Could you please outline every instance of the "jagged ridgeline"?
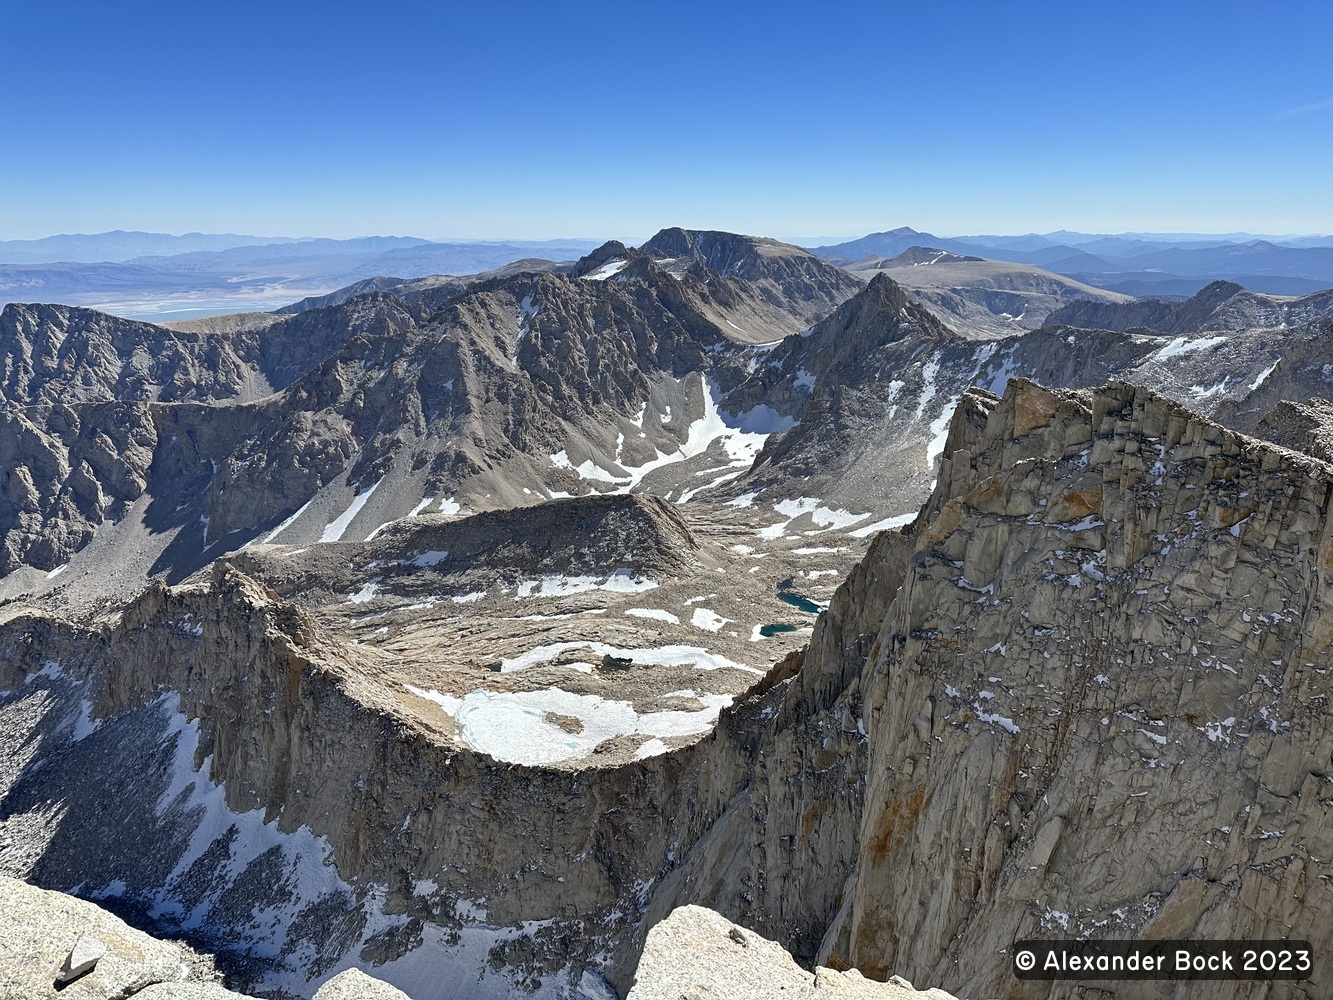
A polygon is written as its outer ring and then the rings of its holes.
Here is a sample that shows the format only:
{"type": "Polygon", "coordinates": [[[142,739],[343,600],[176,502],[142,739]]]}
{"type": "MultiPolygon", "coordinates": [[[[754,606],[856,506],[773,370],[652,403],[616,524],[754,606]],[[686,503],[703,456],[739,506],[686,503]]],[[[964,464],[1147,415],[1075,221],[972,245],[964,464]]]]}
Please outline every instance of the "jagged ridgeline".
{"type": "MultiPolygon", "coordinates": [[[[1319,959],[1305,996],[1330,984],[1330,815],[1329,618],[1328,311],[1319,296],[1280,301],[1217,283],[1183,303],[1067,302],[1072,292],[931,250],[851,273],[774,240],[668,229],[637,249],[610,242],[576,263],[456,279],[386,282],[281,314],[153,326],[59,305],[4,310],[0,611],[0,730],[12,752],[0,772],[0,872],[95,901],[123,920],[215,956],[227,987],[254,995],[306,996],[346,969],[363,969],[416,997],[617,996],[680,985],[653,950],[634,986],[649,930],[692,903],[745,928],[687,910],[659,934],[712,935],[718,945],[770,956],[792,990],[853,989],[856,977],[793,970],[788,960],[939,986],[958,996],[1053,996],[1051,985],[1013,981],[1004,949],[1029,936],[1311,938],[1319,959]],[[965,294],[953,327],[933,268],[970,267],[996,296],[965,294]],[[1051,321],[1017,321],[1011,292],[1051,321]]],[[[1217,983],[1214,996],[1250,996],[1241,984],[1217,983]]]]}

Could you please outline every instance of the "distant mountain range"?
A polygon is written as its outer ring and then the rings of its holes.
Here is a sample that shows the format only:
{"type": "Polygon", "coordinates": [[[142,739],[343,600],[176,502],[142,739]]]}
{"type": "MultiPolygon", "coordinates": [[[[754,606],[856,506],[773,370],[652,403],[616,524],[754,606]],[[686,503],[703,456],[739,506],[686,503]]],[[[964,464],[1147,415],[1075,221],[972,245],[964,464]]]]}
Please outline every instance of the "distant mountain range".
{"type": "Polygon", "coordinates": [[[437,274],[472,274],[494,269],[520,259],[539,258],[573,262],[601,243],[595,240],[434,242],[412,237],[369,237],[345,240],[271,240],[259,242],[257,237],[112,233],[89,237],[64,235],[45,240],[0,242],[0,304],[9,301],[40,301],[92,306],[129,318],[163,320],[242,311],[270,310],[306,297],[324,295],[346,285],[386,274],[414,278],[437,274]]]}
{"type": "MultiPolygon", "coordinates": [[[[274,310],[304,299],[321,300],[349,287],[491,272],[522,261],[528,270],[571,264],[602,244],[599,240],[432,241],[415,237],[375,236],[344,240],[195,233],[181,235],[118,231],[93,235],[59,235],[37,240],[0,241],[0,301],[43,301],[88,306],[130,318],[162,321],[233,312],[274,310]]],[[[813,248],[814,255],[868,277],[867,266],[918,248],[1032,268],[1076,282],[1086,296],[1092,288],[1136,297],[1185,298],[1220,278],[1263,294],[1299,296],[1333,286],[1333,237],[1123,233],[1089,234],[1066,231],[1044,234],[943,237],[903,227],[813,248]]],[[[958,313],[941,302],[944,312],[958,313]]]]}
{"type": "Polygon", "coordinates": [[[1259,237],[1243,234],[1219,236],[1134,234],[1096,235],[1063,232],[1046,235],[941,237],[903,227],[846,242],[814,248],[813,253],[844,266],[873,255],[892,259],[912,247],[930,246],[959,254],[1032,265],[1104,289],[1137,296],[1148,295],[1189,296],[1217,278],[1234,281],[1254,291],[1278,295],[1302,295],[1333,286],[1333,237],[1259,237]]]}
{"type": "Polygon", "coordinates": [[[189,233],[181,235],[117,230],[98,234],[62,234],[31,240],[0,240],[0,264],[73,263],[115,263],[190,254],[203,254],[233,251],[232,258],[270,258],[295,259],[308,256],[379,253],[395,249],[429,245],[453,247],[494,247],[497,253],[508,253],[515,244],[542,255],[577,247],[584,252],[601,244],[600,240],[561,240],[527,241],[482,240],[436,241],[416,237],[374,236],[346,239],[267,237],[248,235],[189,233]]]}

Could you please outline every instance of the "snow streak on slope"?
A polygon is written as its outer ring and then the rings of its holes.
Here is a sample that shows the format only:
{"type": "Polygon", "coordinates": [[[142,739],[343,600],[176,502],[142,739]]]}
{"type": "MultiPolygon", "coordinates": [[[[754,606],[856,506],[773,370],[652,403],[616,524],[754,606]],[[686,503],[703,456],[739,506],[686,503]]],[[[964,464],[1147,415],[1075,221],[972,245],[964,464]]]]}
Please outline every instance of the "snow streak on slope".
{"type": "MultiPolygon", "coordinates": [[[[501,926],[488,923],[486,901],[448,898],[428,874],[415,883],[406,910],[400,893],[391,913],[387,886],[353,884],[341,876],[329,841],[304,826],[284,832],[277,817],[266,820],[263,808],[240,812],[228,806],[225,785],[212,777],[212,757],[194,765],[201,748],[201,720],[188,718],[174,692],[124,718],[90,719],[91,703],[81,696],[84,686],[52,663],[26,680],[40,706],[60,722],[49,738],[105,741],[94,752],[111,767],[124,730],[147,731],[145,749],[162,767],[144,793],[146,810],[157,818],[147,826],[161,842],[105,845],[106,883],[83,883],[75,893],[95,900],[116,900],[146,918],[157,936],[186,938],[201,948],[236,957],[245,992],[306,998],[341,970],[356,966],[422,1000],[502,1000],[520,992],[543,1000],[579,996],[609,1000],[613,995],[594,973],[576,977],[570,968],[539,970],[507,968],[493,957],[510,942],[517,942],[559,929],[557,920],[533,920],[501,926]],[[362,957],[414,924],[416,941],[409,953],[380,965],[362,957]],[[155,873],[150,884],[132,884],[147,850],[174,861],[171,871],[155,873]],[[408,914],[449,911],[448,926],[411,919],[408,914]]],[[[645,724],[655,731],[675,733],[695,725],[684,713],[653,713],[645,724]]],[[[721,707],[701,698],[714,716],[721,707]]]]}
{"type": "MultiPolygon", "coordinates": [[[[674,452],[664,452],[658,449],[654,458],[638,466],[617,465],[619,471],[606,469],[591,458],[575,465],[565,449],[549,456],[552,467],[573,471],[583,479],[615,486],[612,492],[625,493],[633,491],[648,475],[656,470],[703,455],[717,446],[725,453],[728,468],[743,469],[751,465],[771,434],[795,427],[797,420],[761,404],[742,414],[730,414],[717,408],[720,395],[704,375],[700,375],[704,414],[692,422],[686,430],[685,439],[674,452]]],[[[718,478],[706,486],[688,492],[693,495],[727,480],[729,475],[718,478]]],[[[642,422],[642,410],[636,420],[642,422]]]]}
{"type": "Polygon", "coordinates": [[[365,490],[359,492],[351,504],[343,514],[328,524],[320,538],[320,542],[332,542],[339,541],[343,536],[352,522],[374,493],[382,480],[365,490]]]}

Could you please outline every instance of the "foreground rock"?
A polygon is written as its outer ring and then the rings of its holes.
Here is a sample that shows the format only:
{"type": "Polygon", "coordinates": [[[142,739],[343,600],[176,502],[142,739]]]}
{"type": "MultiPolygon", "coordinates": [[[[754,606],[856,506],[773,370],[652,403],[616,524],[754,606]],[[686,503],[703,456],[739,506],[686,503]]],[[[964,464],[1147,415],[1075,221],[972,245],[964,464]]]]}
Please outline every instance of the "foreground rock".
{"type": "Polygon", "coordinates": [[[855,970],[840,972],[820,967],[813,974],[800,967],[783,947],[751,931],[744,930],[712,910],[692,905],[677,909],[649,933],[628,1000],[713,1000],[767,1000],[778,996],[791,1000],[908,1000],[912,998],[952,1000],[952,995],[938,989],[918,991],[899,978],[883,983],[865,979],[855,970]]]}
{"type": "Polygon", "coordinates": [[[62,893],[40,889],[16,879],[0,876],[0,998],[30,1000],[60,995],[65,1000],[106,1000],[134,995],[164,1000],[171,998],[198,1000],[239,996],[216,985],[211,960],[182,944],[158,940],[133,928],[95,904],[62,893]]]}
{"type": "Polygon", "coordinates": [[[349,969],[335,976],[316,991],[313,1000],[411,1000],[406,994],[392,986],[355,969],[349,969]]]}

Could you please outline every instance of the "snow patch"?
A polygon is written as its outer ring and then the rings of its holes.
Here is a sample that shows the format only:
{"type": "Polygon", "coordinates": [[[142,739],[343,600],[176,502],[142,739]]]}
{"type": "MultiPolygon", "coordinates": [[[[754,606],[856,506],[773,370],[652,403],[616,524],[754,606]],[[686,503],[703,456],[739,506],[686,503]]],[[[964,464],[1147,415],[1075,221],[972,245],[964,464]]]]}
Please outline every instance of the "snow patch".
{"type": "Polygon", "coordinates": [[[349,597],[348,602],[358,604],[368,603],[375,595],[378,589],[379,579],[377,578],[368,582],[356,593],[349,597]]]}
{"type": "Polygon", "coordinates": [[[863,538],[881,531],[895,529],[911,523],[918,517],[916,512],[898,515],[852,530],[849,534],[856,538],[863,538]]]}
{"type": "Polygon", "coordinates": [[[595,270],[583,276],[584,280],[597,281],[603,281],[617,274],[627,266],[630,261],[623,259],[616,259],[603,264],[595,270]]]}
{"type": "Polygon", "coordinates": [[[931,437],[926,450],[926,464],[928,469],[933,467],[937,458],[941,456],[946,444],[952,418],[958,404],[958,399],[945,407],[941,413],[930,425],[929,429],[931,437]]]}
{"type": "Polygon", "coordinates": [[[680,619],[673,613],[660,609],[638,608],[628,608],[624,613],[628,616],[656,620],[671,624],[680,624],[680,619]]]}
{"type": "Polygon", "coordinates": [[[513,658],[501,660],[501,672],[515,672],[552,660],[561,653],[575,649],[587,649],[596,655],[627,659],[636,664],[654,666],[691,666],[703,670],[734,669],[761,675],[763,671],[695,646],[674,645],[646,648],[622,648],[595,641],[584,640],[549,644],[537,647],[513,658]]]}
{"type": "Polygon", "coordinates": [[[359,492],[345,512],[327,525],[319,541],[323,543],[340,541],[345,532],[383,480],[381,480],[365,490],[359,492]]]}
{"type": "Polygon", "coordinates": [[[603,590],[621,593],[639,593],[659,587],[659,581],[634,576],[630,570],[621,568],[604,578],[593,576],[581,576],[573,577],[555,574],[544,575],[540,580],[523,581],[518,586],[516,594],[517,598],[542,597],[560,597],[595,590],[603,590]]]}
{"type": "MultiPolygon", "coordinates": [[[[576,694],[557,688],[526,692],[475,691],[460,699],[408,688],[443,706],[458,704],[450,713],[459,727],[460,735],[472,747],[501,761],[529,765],[539,765],[574,759],[590,753],[600,742],[619,736],[643,733],[656,739],[704,734],[713,726],[720,710],[732,703],[732,696],[708,694],[698,696],[704,707],[696,711],[665,711],[639,714],[630,702],[604,699],[595,695],[576,694]],[[579,731],[573,732],[548,719],[549,713],[577,720],[579,731]]],[[[665,744],[650,749],[645,756],[666,750],[665,744]]]]}
{"type": "Polygon", "coordinates": [[[1184,337],[1177,337],[1169,342],[1157,352],[1158,359],[1178,356],[1187,352],[1206,349],[1226,342],[1227,338],[1223,336],[1195,339],[1184,337]]]}
{"type": "Polygon", "coordinates": [[[719,615],[711,609],[699,607],[692,612],[691,624],[695,627],[704,630],[715,632],[719,631],[724,625],[732,621],[719,615]]]}

